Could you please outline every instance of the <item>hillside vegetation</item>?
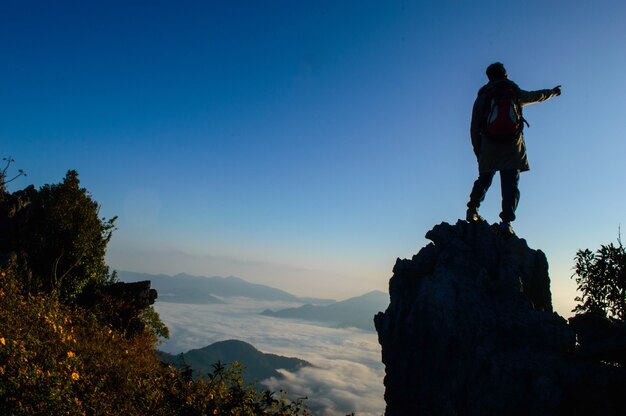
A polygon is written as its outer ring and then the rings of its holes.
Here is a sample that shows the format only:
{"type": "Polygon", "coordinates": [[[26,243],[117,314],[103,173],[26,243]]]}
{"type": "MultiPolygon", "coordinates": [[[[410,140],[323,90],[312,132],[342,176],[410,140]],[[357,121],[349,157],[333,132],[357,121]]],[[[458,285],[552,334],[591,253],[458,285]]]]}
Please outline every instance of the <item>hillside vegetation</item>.
{"type": "Polygon", "coordinates": [[[138,307],[123,296],[115,298],[109,289],[115,286],[115,274],[109,272],[104,262],[105,249],[114,228],[114,221],[98,218],[99,206],[84,188],[80,188],[77,173],[70,171],[62,183],[44,186],[38,191],[33,186],[9,195],[5,188],[6,167],[0,176],[0,415],[305,415],[310,414],[300,400],[290,401],[282,393],[258,392],[250,385],[245,385],[241,376],[242,367],[236,363],[228,368],[216,362],[205,379],[193,381],[190,371],[182,371],[162,362],[157,356],[156,348],[160,335],[167,336],[167,330],[151,307],[138,307]]]}

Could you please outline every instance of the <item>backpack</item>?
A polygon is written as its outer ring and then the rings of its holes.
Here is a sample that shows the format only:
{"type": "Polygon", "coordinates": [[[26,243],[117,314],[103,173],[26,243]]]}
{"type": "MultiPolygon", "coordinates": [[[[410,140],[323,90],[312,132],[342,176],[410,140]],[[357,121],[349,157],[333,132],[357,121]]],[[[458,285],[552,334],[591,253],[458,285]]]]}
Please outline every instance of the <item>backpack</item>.
{"type": "Polygon", "coordinates": [[[487,89],[484,103],[482,126],[482,131],[483,135],[492,140],[503,143],[515,141],[523,129],[523,126],[526,122],[522,116],[522,111],[518,101],[517,92],[514,84],[507,82],[499,82],[487,89]]]}

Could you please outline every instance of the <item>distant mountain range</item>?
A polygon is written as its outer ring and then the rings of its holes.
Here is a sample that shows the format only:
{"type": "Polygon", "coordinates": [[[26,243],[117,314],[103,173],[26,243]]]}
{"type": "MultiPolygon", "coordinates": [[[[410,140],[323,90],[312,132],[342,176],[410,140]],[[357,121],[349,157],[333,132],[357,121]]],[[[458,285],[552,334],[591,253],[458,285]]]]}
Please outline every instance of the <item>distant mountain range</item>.
{"type": "Polygon", "coordinates": [[[330,305],[336,300],[304,297],[298,297],[287,292],[269,286],[251,283],[237,277],[210,277],[194,276],[182,273],[172,276],[162,274],[158,275],[125,271],[118,271],[119,281],[132,282],[146,280],[150,280],[153,288],[158,291],[158,301],[179,303],[200,304],[223,303],[218,297],[245,297],[258,300],[271,301],[282,301],[308,303],[319,305],[330,305]]]}
{"type": "Polygon", "coordinates": [[[171,363],[177,367],[182,368],[184,363],[192,367],[194,378],[206,377],[213,370],[213,364],[220,362],[229,365],[236,360],[244,366],[243,375],[245,383],[261,381],[270,377],[283,378],[277,369],[283,369],[293,372],[303,367],[312,366],[309,362],[295,358],[285,357],[273,354],[262,353],[254,347],[246,342],[235,340],[228,340],[215,343],[203,348],[191,350],[183,354],[182,358],[178,355],[174,355],[159,351],[159,355],[164,362],[171,363]]]}
{"type": "Polygon", "coordinates": [[[125,271],[118,271],[118,276],[121,281],[130,282],[146,280],[150,280],[154,289],[158,291],[158,301],[167,302],[195,304],[225,303],[222,299],[233,297],[245,297],[257,300],[268,301],[302,302],[303,306],[272,311],[268,309],[262,312],[263,315],[281,318],[298,319],[321,322],[339,327],[354,327],[367,330],[374,331],[373,317],[377,312],[384,311],[389,303],[389,298],[386,293],[379,291],[373,291],[363,295],[338,302],[334,300],[303,297],[298,297],[279,289],[264,285],[254,284],[237,277],[210,277],[194,276],[182,273],[172,276],[162,274],[158,275],[125,271]]]}
{"type": "Polygon", "coordinates": [[[288,308],[276,311],[268,310],[263,311],[261,315],[283,318],[308,320],[334,324],[338,327],[354,327],[367,330],[374,331],[373,317],[377,312],[384,311],[387,307],[389,303],[389,295],[380,291],[373,291],[366,294],[328,305],[320,306],[309,304],[294,308],[288,308]]]}

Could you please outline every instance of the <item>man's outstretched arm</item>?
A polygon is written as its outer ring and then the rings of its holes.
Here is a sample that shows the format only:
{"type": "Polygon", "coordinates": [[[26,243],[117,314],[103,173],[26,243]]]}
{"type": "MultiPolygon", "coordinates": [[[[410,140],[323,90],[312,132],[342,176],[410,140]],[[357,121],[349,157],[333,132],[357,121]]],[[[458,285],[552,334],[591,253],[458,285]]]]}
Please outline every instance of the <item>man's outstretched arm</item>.
{"type": "Polygon", "coordinates": [[[548,89],[532,91],[528,91],[520,90],[520,104],[523,106],[540,102],[545,101],[556,96],[561,95],[561,86],[559,85],[551,89],[548,89]]]}

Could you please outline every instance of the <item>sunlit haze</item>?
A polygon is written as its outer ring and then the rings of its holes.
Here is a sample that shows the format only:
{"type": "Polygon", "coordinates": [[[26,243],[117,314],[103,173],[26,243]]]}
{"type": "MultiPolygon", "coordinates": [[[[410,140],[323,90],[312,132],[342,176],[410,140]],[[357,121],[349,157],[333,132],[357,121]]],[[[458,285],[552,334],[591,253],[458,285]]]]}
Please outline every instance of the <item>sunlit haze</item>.
{"type": "MultiPolygon", "coordinates": [[[[568,317],[574,304],[575,284],[570,278],[576,250],[616,241],[619,225],[626,223],[626,171],[623,167],[626,150],[626,48],[626,1],[535,1],[508,3],[493,1],[320,1],[310,2],[276,1],[190,1],[164,2],[4,1],[0,3],[0,145],[2,157],[11,155],[28,176],[10,183],[11,190],[60,182],[68,169],[77,169],[82,183],[101,205],[101,216],[120,216],[106,258],[113,269],[153,273],[234,276],[284,289],[297,295],[343,299],[376,289],[385,291],[396,257],[410,257],[426,244],[425,233],[441,221],[454,223],[465,216],[465,206],[477,169],[469,138],[469,119],[476,92],[486,82],[485,67],[496,60],[504,63],[511,78],[527,91],[563,85],[563,96],[524,110],[530,125],[525,134],[531,170],[520,177],[521,198],[514,229],[532,247],[545,251],[550,264],[553,299],[558,312],[568,317]]],[[[480,212],[489,222],[499,221],[500,189],[496,179],[480,212]]]]}

